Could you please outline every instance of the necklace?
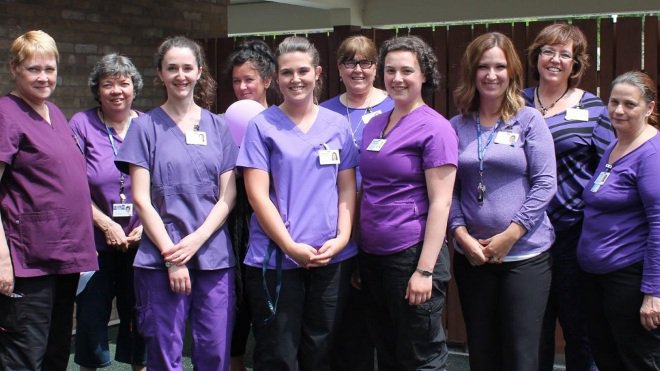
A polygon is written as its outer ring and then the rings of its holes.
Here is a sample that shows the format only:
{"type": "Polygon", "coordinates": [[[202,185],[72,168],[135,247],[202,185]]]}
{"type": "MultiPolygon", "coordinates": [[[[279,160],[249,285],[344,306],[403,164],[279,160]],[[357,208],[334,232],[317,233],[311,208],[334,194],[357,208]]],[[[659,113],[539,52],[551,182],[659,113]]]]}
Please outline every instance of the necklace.
{"type": "Polygon", "coordinates": [[[561,100],[567,93],[569,91],[569,87],[567,87],[563,94],[557,99],[549,106],[545,107],[541,101],[539,94],[539,89],[537,88],[535,89],[536,93],[536,97],[539,104],[541,108],[541,112],[543,116],[545,116],[547,112],[555,106],[557,102],[561,100]]]}
{"type": "Polygon", "coordinates": [[[353,108],[349,107],[350,103],[349,97],[347,92],[345,100],[346,100],[346,116],[348,121],[351,128],[353,140],[357,143],[356,133],[359,131],[364,122],[363,118],[364,114],[369,114],[372,110],[372,106],[370,103],[372,90],[370,90],[368,94],[366,99],[367,107],[363,109],[364,108],[353,108]],[[364,113],[360,115],[360,119],[354,128],[351,118],[351,114],[357,111],[361,111],[364,110],[364,113]]]}

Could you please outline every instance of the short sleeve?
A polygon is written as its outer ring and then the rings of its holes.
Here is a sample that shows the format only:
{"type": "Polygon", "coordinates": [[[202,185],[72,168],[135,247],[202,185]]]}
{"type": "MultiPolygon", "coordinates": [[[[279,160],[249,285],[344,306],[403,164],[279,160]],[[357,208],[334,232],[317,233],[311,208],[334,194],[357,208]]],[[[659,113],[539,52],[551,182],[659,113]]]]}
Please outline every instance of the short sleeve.
{"type": "Polygon", "coordinates": [[[439,114],[438,117],[434,117],[433,120],[426,124],[426,130],[428,134],[423,143],[423,165],[425,169],[449,165],[457,166],[458,162],[458,137],[448,121],[439,114]]]}
{"type": "Polygon", "coordinates": [[[124,141],[119,149],[115,162],[118,169],[124,173],[128,173],[129,164],[136,165],[151,170],[150,164],[152,163],[152,143],[154,138],[149,138],[149,132],[153,132],[153,122],[148,114],[134,119],[125,137],[124,141]]]}
{"type": "Polygon", "coordinates": [[[246,130],[244,140],[243,138],[242,146],[239,150],[236,166],[247,168],[254,168],[270,172],[270,151],[265,141],[265,137],[262,132],[263,128],[259,125],[257,123],[256,119],[262,118],[265,116],[260,115],[255,119],[250,121],[246,130]]]}
{"type": "Polygon", "coordinates": [[[14,121],[10,119],[6,113],[0,111],[0,161],[10,165],[13,163],[15,157],[19,150],[19,145],[21,136],[17,129],[17,125],[14,121]]]}
{"type": "Polygon", "coordinates": [[[221,143],[222,147],[222,155],[223,161],[221,165],[221,174],[234,169],[235,167],[238,154],[238,149],[231,136],[227,125],[224,119],[220,116],[214,114],[210,114],[213,116],[221,143]]]}

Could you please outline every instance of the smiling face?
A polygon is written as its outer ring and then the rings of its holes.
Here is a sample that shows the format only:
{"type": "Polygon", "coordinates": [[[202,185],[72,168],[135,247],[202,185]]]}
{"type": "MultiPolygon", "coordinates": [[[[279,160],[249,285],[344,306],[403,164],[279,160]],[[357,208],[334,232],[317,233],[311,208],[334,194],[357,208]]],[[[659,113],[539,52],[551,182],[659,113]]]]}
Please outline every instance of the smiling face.
{"type": "Polygon", "coordinates": [[[509,76],[507,68],[507,62],[505,54],[501,48],[496,46],[485,51],[480,58],[477,66],[475,79],[476,83],[476,88],[479,93],[481,103],[493,100],[498,101],[502,100],[509,85],[509,76]]]}
{"type": "Polygon", "coordinates": [[[563,44],[544,45],[541,49],[538,57],[537,66],[539,73],[539,77],[542,83],[567,83],[572,73],[575,62],[574,58],[573,41],[569,41],[563,44]]]}
{"type": "Polygon", "coordinates": [[[608,103],[608,111],[612,125],[618,133],[635,133],[644,128],[647,123],[647,119],[654,109],[656,101],[647,102],[642,95],[641,90],[637,87],[627,83],[620,83],[615,85],[612,89],[608,103]]]}
{"type": "Polygon", "coordinates": [[[271,82],[270,78],[264,80],[259,73],[249,61],[242,64],[234,66],[232,70],[232,85],[234,93],[237,99],[241,100],[248,99],[254,100],[260,103],[266,107],[267,90],[271,82]]]}
{"type": "Polygon", "coordinates": [[[15,81],[15,92],[19,94],[22,98],[36,105],[41,105],[48,99],[55,89],[57,80],[57,62],[55,56],[51,55],[34,55],[24,59],[21,63],[10,65],[11,74],[15,81]]]}
{"type": "MultiPolygon", "coordinates": [[[[338,71],[348,93],[354,95],[367,94],[373,85],[376,73],[376,64],[374,63],[368,68],[362,68],[358,62],[354,68],[349,68],[343,63],[338,63],[338,71]]],[[[363,55],[358,53],[350,60],[355,61],[363,61],[368,59],[363,55]]]]}
{"type": "Polygon", "coordinates": [[[422,100],[422,86],[426,81],[425,76],[414,53],[409,51],[392,51],[387,54],[384,59],[384,64],[383,77],[385,86],[388,93],[395,102],[395,105],[401,107],[415,104],[422,100]]]}
{"type": "Polygon", "coordinates": [[[278,58],[277,84],[285,102],[290,103],[295,103],[314,99],[314,91],[317,79],[320,77],[321,67],[319,66],[314,67],[312,63],[312,58],[308,53],[296,51],[282,54],[278,58]]]}
{"type": "Polygon", "coordinates": [[[191,98],[192,100],[195,85],[201,75],[201,70],[192,50],[184,47],[172,47],[164,54],[160,68],[158,72],[159,76],[163,82],[167,91],[168,99],[172,98],[176,99],[191,98]]]}
{"type": "Polygon", "coordinates": [[[99,99],[103,112],[117,111],[130,111],[132,103],[135,97],[133,83],[130,77],[123,75],[118,75],[114,76],[104,76],[99,81],[99,99]]]}

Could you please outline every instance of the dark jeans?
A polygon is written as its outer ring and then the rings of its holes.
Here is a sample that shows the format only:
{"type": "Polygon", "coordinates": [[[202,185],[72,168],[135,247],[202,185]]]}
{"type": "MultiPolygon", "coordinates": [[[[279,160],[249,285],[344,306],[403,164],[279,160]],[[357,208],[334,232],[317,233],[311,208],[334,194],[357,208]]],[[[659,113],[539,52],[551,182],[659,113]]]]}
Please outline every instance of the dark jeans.
{"type": "Polygon", "coordinates": [[[577,261],[576,252],[581,233],[582,223],[578,223],[569,229],[561,231],[556,231],[556,239],[550,250],[553,259],[552,270],[552,282],[542,330],[539,360],[539,371],[553,371],[555,351],[555,331],[557,319],[561,325],[566,344],[565,351],[565,360],[567,371],[597,371],[591,350],[587,329],[585,309],[583,301],[584,295],[580,282],[581,271],[577,261]]]}
{"type": "Polygon", "coordinates": [[[528,371],[538,369],[538,354],[542,322],[550,288],[551,274],[551,255],[547,251],[535,257],[521,261],[471,266],[463,254],[458,253],[454,254],[454,270],[467,331],[471,371],[528,371]]]}
{"type": "Polygon", "coordinates": [[[405,295],[408,283],[417,266],[422,247],[418,244],[395,254],[381,256],[361,252],[359,256],[359,264],[367,314],[367,322],[376,346],[379,371],[445,370],[448,353],[446,345],[446,337],[442,323],[442,315],[446,294],[446,284],[449,278],[448,259],[448,248],[444,245],[434,268],[432,298],[421,305],[409,305],[405,295]]]}
{"type": "MultiPolygon", "coordinates": [[[[318,268],[308,269],[291,269],[282,271],[281,291],[275,316],[266,321],[270,316],[265,292],[262,285],[262,269],[246,266],[246,278],[245,287],[253,322],[253,331],[255,339],[254,364],[254,371],[290,370],[311,371],[323,371],[330,370],[330,349],[333,339],[333,333],[337,323],[337,318],[345,304],[350,284],[350,276],[354,268],[354,258],[346,261],[318,268]]],[[[276,270],[267,270],[266,277],[270,294],[275,302],[276,270]]]]}
{"type": "Polygon", "coordinates": [[[89,368],[99,368],[108,366],[111,362],[108,341],[108,324],[111,314],[113,298],[116,298],[116,305],[120,322],[116,342],[116,350],[115,359],[120,362],[136,365],[146,365],[146,348],[144,340],[137,330],[136,320],[134,282],[133,275],[133,261],[138,249],[133,249],[125,252],[116,250],[100,251],[98,256],[99,266],[99,271],[95,272],[85,288],[77,298],[76,323],[75,362],[79,365],[89,368]]]}
{"type": "Polygon", "coordinates": [[[649,332],[643,328],[640,321],[640,309],[644,295],[640,290],[642,275],[642,262],[607,274],[583,274],[583,279],[588,316],[589,335],[591,340],[593,354],[598,368],[602,371],[655,371],[660,370],[660,328],[649,332]]]}
{"type": "Polygon", "coordinates": [[[336,371],[375,371],[375,346],[369,334],[369,329],[367,323],[367,314],[363,302],[364,290],[357,289],[351,286],[349,290],[348,302],[337,326],[334,343],[332,350],[332,369],[336,371]]]}
{"type": "Polygon", "coordinates": [[[73,316],[73,305],[79,274],[75,274],[54,275],[26,278],[15,278],[15,292],[25,295],[21,298],[10,298],[0,294],[0,369],[4,371],[16,370],[47,371],[66,371],[70,350],[73,316]]]}

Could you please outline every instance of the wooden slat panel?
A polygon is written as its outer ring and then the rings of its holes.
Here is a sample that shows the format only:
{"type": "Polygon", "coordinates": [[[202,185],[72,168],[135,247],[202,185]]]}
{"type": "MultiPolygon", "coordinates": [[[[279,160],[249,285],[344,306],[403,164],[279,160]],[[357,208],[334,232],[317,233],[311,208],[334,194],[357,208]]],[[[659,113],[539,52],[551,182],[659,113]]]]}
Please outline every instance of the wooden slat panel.
{"type": "Polygon", "coordinates": [[[450,118],[458,113],[453,102],[453,90],[457,87],[459,76],[459,68],[461,59],[467,46],[472,41],[472,29],[470,25],[449,26],[447,39],[448,65],[447,83],[448,89],[447,93],[450,98],[448,99],[448,103],[447,117],[450,118]]]}
{"type": "Polygon", "coordinates": [[[523,68],[523,85],[527,80],[527,54],[526,50],[528,45],[527,40],[527,28],[525,23],[519,22],[512,25],[513,33],[511,38],[514,44],[514,46],[521,60],[523,68]]]}
{"type": "Polygon", "coordinates": [[[660,26],[657,16],[645,16],[644,33],[644,70],[656,83],[660,84],[658,78],[658,74],[660,67],[660,57],[659,53],[660,45],[660,26]]]}
{"type": "MultiPolygon", "coordinates": [[[[316,33],[307,35],[307,37],[315,46],[319,52],[320,56],[320,63],[323,72],[321,76],[322,90],[319,98],[319,102],[325,101],[329,98],[328,83],[329,75],[324,71],[328,71],[331,68],[336,71],[336,63],[329,60],[330,54],[328,45],[329,43],[329,38],[327,33],[316,33]]],[[[331,96],[337,95],[335,93],[331,96]]]]}
{"type": "Polygon", "coordinates": [[[595,94],[597,89],[597,31],[597,19],[578,19],[572,23],[579,28],[584,34],[588,44],[586,52],[589,57],[590,65],[584,73],[579,86],[582,89],[591,92],[595,94]]]}
{"type": "MultiPolygon", "coordinates": [[[[410,29],[409,34],[420,37],[423,40],[433,49],[433,29],[430,27],[414,28],[410,29]]],[[[434,93],[427,93],[429,94],[424,94],[423,98],[427,105],[433,106],[434,98],[433,99],[434,93]]]]}
{"type": "Polygon", "coordinates": [[[433,108],[447,118],[448,100],[450,97],[447,90],[448,66],[447,37],[447,28],[443,26],[441,27],[436,27],[433,33],[433,46],[438,62],[438,69],[441,75],[441,83],[439,88],[434,95],[433,108]]]}
{"type": "Polygon", "coordinates": [[[617,21],[615,36],[615,71],[617,76],[628,71],[641,69],[641,39],[642,20],[638,17],[619,17],[617,21]]]}
{"type": "Polygon", "coordinates": [[[605,18],[601,20],[600,31],[601,29],[600,48],[601,58],[599,78],[600,96],[603,101],[609,100],[610,84],[615,75],[614,44],[615,35],[614,34],[614,24],[611,18],[605,18]]]}
{"type": "Polygon", "coordinates": [[[228,76],[225,72],[227,68],[227,60],[235,45],[235,39],[228,37],[224,38],[218,39],[216,51],[216,62],[218,66],[216,70],[218,74],[218,95],[216,99],[217,111],[221,113],[226,111],[227,107],[236,100],[233,91],[231,81],[231,76],[228,76]]]}
{"type": "Polygon", "coordinates": [[[488,32],[498,32],[503,34],[510,38],[512,38],[513,34],[513,27],[512,23],[494,23],[488,25],[488,32]]]}

